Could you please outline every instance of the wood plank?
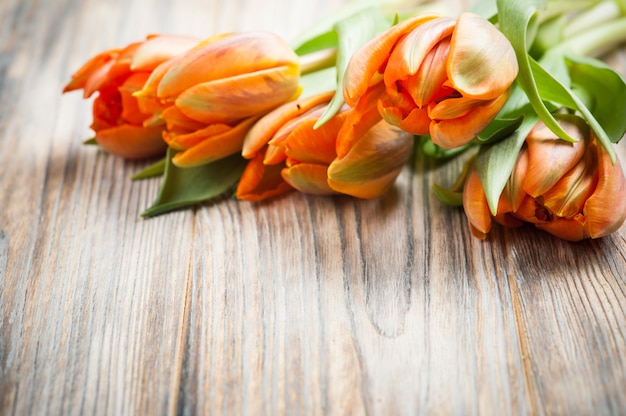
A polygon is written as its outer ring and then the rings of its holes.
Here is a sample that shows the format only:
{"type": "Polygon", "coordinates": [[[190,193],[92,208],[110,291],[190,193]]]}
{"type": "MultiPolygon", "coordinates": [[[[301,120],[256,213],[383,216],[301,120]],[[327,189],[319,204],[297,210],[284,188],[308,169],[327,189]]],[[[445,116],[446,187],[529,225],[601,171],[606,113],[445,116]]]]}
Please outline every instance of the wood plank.
{"type": "MultiPolygon", "coordinates": [[[[90,108],[79,94],[59,95],[70,74],[95,52],[137,40],[149,33],[188,33],[201,37],[228,30],[271,29],[288,38],[298,33],[305,23],[332,10],[337,3],[329,1],[251,1],[141,0],[78,1],[8,0],[0,3],[0,216],[0,414],[419,414],[616,414],[626,407],[626,279],[626,228],[600,241],[565,243],[528,227],[514,230],[495,229],[486,242],[471,238],[462,210],[443,206],[431,193],[432,184],[451,184],[462,160],[439,165],[416,155],[387,196],[373,201],[293,194],[257,205],[225,198],[196,208],[143,221],[139,215],[157,195],[158,179],[131,183],[128,178],[150,162],[125,162],[79,144],[89,136],[90,108]]],[[[611,64],[626,69],[623,50],[611,58],[611,64]]],[[[620,160],[626,160],[626,145],[618,145],[620,160]]]]}

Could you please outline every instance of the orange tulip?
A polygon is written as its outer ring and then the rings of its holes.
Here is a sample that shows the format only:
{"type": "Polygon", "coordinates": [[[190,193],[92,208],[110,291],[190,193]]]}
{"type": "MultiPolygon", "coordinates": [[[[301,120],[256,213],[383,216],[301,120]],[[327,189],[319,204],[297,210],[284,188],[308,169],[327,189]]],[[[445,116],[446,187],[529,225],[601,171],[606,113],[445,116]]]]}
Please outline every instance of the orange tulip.
{"type": "Polygon", "coordinates": [[[237,198],[257,201],[295,189],[308,194],[325,195],[341,193],[363,198],[376,198],[387,191],[410,156],[413,140],[412,136],[376,117],[345,106],[329,121],[315,130],[315,124],[326,108],[333,94],[327,93],[285,104],[259,120],[246,137],[242,154],[251,160],[243,174],[237,190],[237,198]]]}
{"type": "Polygon", "coordinates": [[[399,23],[372,40],[353,55],[344,76],[344,98],[349,105],[355,106],[368,90],[384,83],[385,93],[378,99],[378,109],[385,121],[415,135],[429,134],[434,142],[443,148],[453,148],[468,143],[493,120],[507,100],[510,87],[519,72],[514,51],[508,40],[489,21],[470,13],[463,13],[458,20],[431,14],[417,16],[399,23]]]}
{"type": "MultiPolygon", "coordinates": [[[[560,117],[560,124],[571,137],[577,138],[578,142],[572,144],[559,139],[543,123],[539,123],[528,136],[516,163],[514,170],[500,198],[495,221],[506,226],[515,226],[527,222],[565,240],[576,241],[588,238],[597,238],[605,236],[619,229],[626,218],[626,179],[618,161],[613,166],[609,156],[587,125],[578,117],[560,117]]],[[[474,235],[483,239],[491,228],[491,217],[482,185],[477,173],[473,171],[466,183],[463,196],[464,208],[474,235]]]]}
{"type": "Polygon", "coordinates": [[[72,76],[72,80],[65,86],[63,92],[83,89],[85,99],[98,92],[93,104],[93,122],[91,126],[95,133],[95,140],[101,148],[112,154],[127,158],[141,158],[162,155],[167,146],[162,137],[163,125],[152,125],[144,126],[144,122],[151,117],[152,113],[141,108],[133,94],[141,89],[153,70],[161,63],[191,48],[198,43],[197,39],[188,36],[159,35],[148,37],[145,41],[133,43],[122,49],[113,49],[100,53],[88,61],[72,76]]]}
{"type": "Polygon", "coordinates": [[[250,32],[222,34],[209,38],[181,56],[166,62],[155,70],[143,89],[135,95],[145,108],[159,108],[159,115],[168,125],[163,137],[169,146],[179,151],[172,160],[179,167],[189,167],[209,163],[241,151],[246,133],[258,118],[278,106],[296,97],[299,93],[299,59],[284,40],[269,32],[250,32]]]}

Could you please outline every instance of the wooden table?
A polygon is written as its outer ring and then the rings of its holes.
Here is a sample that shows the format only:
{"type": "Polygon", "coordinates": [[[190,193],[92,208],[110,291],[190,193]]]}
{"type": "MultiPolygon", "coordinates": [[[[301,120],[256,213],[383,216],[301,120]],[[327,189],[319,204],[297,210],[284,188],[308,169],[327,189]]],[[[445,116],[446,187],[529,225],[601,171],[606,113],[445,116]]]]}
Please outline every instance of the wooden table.
{"type": "MultiPolygon", "coordinates": [[[[333,414],[617,414],[626,412],[626,227],[608,238],[572,244],[530,228],[508,230],[497,227],[486,242],[471,237],[462,209],[444,207],[431,193],[433,183],[450,184],[461,162],[438,165],[417,155],[402,173],[395,188],[383,198],[369,202],[342,197],[310,197],[296,193],[258,205],[229,199],[146,220],[138,215],[155,200],[159,179],[131,182],[128,178],[150,162],[126,162],[80,144],[89,136],[90,106],[79,93],[60,95],[70,75],[92,54],[144,38],[147,33],[184,33],[204,37],[228,30],[269,29],[289,38],[340,3],[334,1],[282,0],[1,0],[0,13],[0,415],[73,414],[333,414]]],[[[611,63],[625,67],[624,51],[611,56],[611,63]]],[[[626,146],[621,143],[617,153],[626,161],[626,146]]]]}

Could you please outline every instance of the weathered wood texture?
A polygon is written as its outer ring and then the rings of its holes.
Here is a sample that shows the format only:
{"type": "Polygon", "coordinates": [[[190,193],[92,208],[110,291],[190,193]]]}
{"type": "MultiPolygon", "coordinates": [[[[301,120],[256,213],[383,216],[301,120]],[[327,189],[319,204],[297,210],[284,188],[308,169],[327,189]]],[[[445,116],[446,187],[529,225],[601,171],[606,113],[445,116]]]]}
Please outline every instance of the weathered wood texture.
{"type": "MultiPolygon", "coordinates": [[[[451,184],[454,164],[437,166],[418,157],[403,172],[394,190],[382,199],[370,201],[291,195],[258,205],[228,199],[148,220],[138,217],[157,195],[158,179],[132,183],[128,179],[148,162],[125,162],[80,144],[89,135],[90,109],[79,93],[60,95],[71,73],[93,54],[158,32],[194,34],[201,37],[230,30],[271,29],[288,38],[337,5],[334,1],[230,0],[1,0],[0,11],[0,414],[384,414],[620,414],[626,410],[626,228],[603,240],[570,244],[530,228],[507,230],[497,228],[485,243],[470,236],[463,211],[442,206],[431,194],[432,183],[451,184]]],[[[626,68],[622,51],[611,62],[626,68]]],[[[626,161],[626,146],[618,145],[619,156],[626,161]]]]}

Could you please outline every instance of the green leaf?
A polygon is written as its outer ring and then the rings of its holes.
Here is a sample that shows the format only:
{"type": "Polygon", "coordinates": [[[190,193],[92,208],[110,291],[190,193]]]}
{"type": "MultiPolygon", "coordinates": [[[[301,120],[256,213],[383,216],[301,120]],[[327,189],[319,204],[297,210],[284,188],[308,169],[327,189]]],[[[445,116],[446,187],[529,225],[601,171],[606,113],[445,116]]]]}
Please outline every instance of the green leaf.
{"type": "Polygon", "coordinates": [[[429,135],[420,136],[420,147],[424,155],[434,159],[441,160],[445,160],[450,159],[458,155],[463,153],[473,146],[471,143],[465,145],[450,149],[446,149],[441,147],[436,144],[431,140],[429,135]]]}
{"type": "Polygon", "coordinates": [[[501,194],[514,168],[519,153],[528,134],[539,120],[537,116],[530,107],[527,110],[521,125],[509,137],[494,144],[482,146],[478,154],[475,165],[483,186],[490,211],[494,216],[497,212],[498,202],[501,194]]]}
{"type": "Polygon", "coordinates": [[[611,140],[601,125],[591,112],[574,92],[562,84],[555,78],[544,68],[535,61],[530,60],[533,73],[537,81],[540,93],[544,98],[572,109],[578,110],[593,130],[596,136],[608,153],[614,164],[616,159],[615,151],[611,144],[611,140]]]}
{"type": "Polygon", "coordinates": [[[463,206],[463,192],[455,192],[448,189],[442,187],[436,184],[433,184],[433,192],[436,197],[443,203],[450,206],[463,206]]]}
{"type": "Polygon", "coordinates": [[[344,74],[352,55],[362,46],[377,35],[390,27],[390,23],[384,16],[379,8],[369,7],[337,22],[334,27],[338,40],[338,47],[336,67],[337,69],[337,76],[335,90],[335,94],[325,111],[315,124],[314,128],[318,128],[324,124],[336,114],[344,103],[342,84],[344,74]]]}
{"type": "Polygon", "coordinates": [[[562,128],[555,119],[544,103],[538,89],[531,66],[531,62],[528,53],[528,40],[532,41],[536,33],[538,24],[536,20],[538,11],[545,6],[545,0],[497,0],[499,25],[502,32],[509,40],[515,51],[519,67],[518,81],[528,97],[530,103],[541,120],[556,134],[564,140],[571,142],[575,141],[562,128]]]}
{"type": "Polygon", "coordinates": [[[333,65],[333,67],[326,68],[305,74],[300,77],[300,84],[302,88],[302,93],[298,98],[300,99],[334,90],[336,87],[336,69],[333,65]]]}
{"type": "Polygon", "coordinates": [[[333,27],[336,23],[357,13],[362,10],[373,7],[380,7],[404,3],[400,0],[393,1],[387,0],[355,0],[329,14],[325,17],[315,22],[312,26],[300,33],[291,43],[292,48],[300,55],[335,46],[337,46],[332,44],[333,37],[336,41],[336,36],[333,27]]]}
{"type": "Polygon", "coordinates": [[[157,197],[152,206],[141,214],[144,217],[150,217],[209,200],[222,194],[234,185],[240,178],[248,161],[237,154],[215,162],[197,167],[189,168],[180,168],[174,165],[171,160],[175,153],[172,149],[168,149],[164,174],[164,179],[157,197]]]}
{"type": "Polygon", "coordinates": [[[83,142],[84,145],[98,145],[97,141],[96,141],[95,137],[93,138],[91,138],[84,141],[83,142]]]}
{"type": "Polygon", "coordinates": [[[496,117],[476,138],[482,143],[492,143],[503,139],[509,136],[522,124],[523,116],[521,115],[515,117],[496,117]]]}
{"type": "Polygon", "coordinates": [[[566,56],[565,60],[569,68],[572,86],[582,90],[591,98],[592,102],[586,105],[606,133],[611,143],[618,143],[626,131],[626,93],[626,83],[623,77],[607,64],[593,58],[578,56],[566,56]]]}
{"type": "Polygon", "coordinates": [[[164,158],[142,170],[131,177],[131,180],[140,180],[154,177],[163,175],[166,164],[166,159],[164,158]]]}

